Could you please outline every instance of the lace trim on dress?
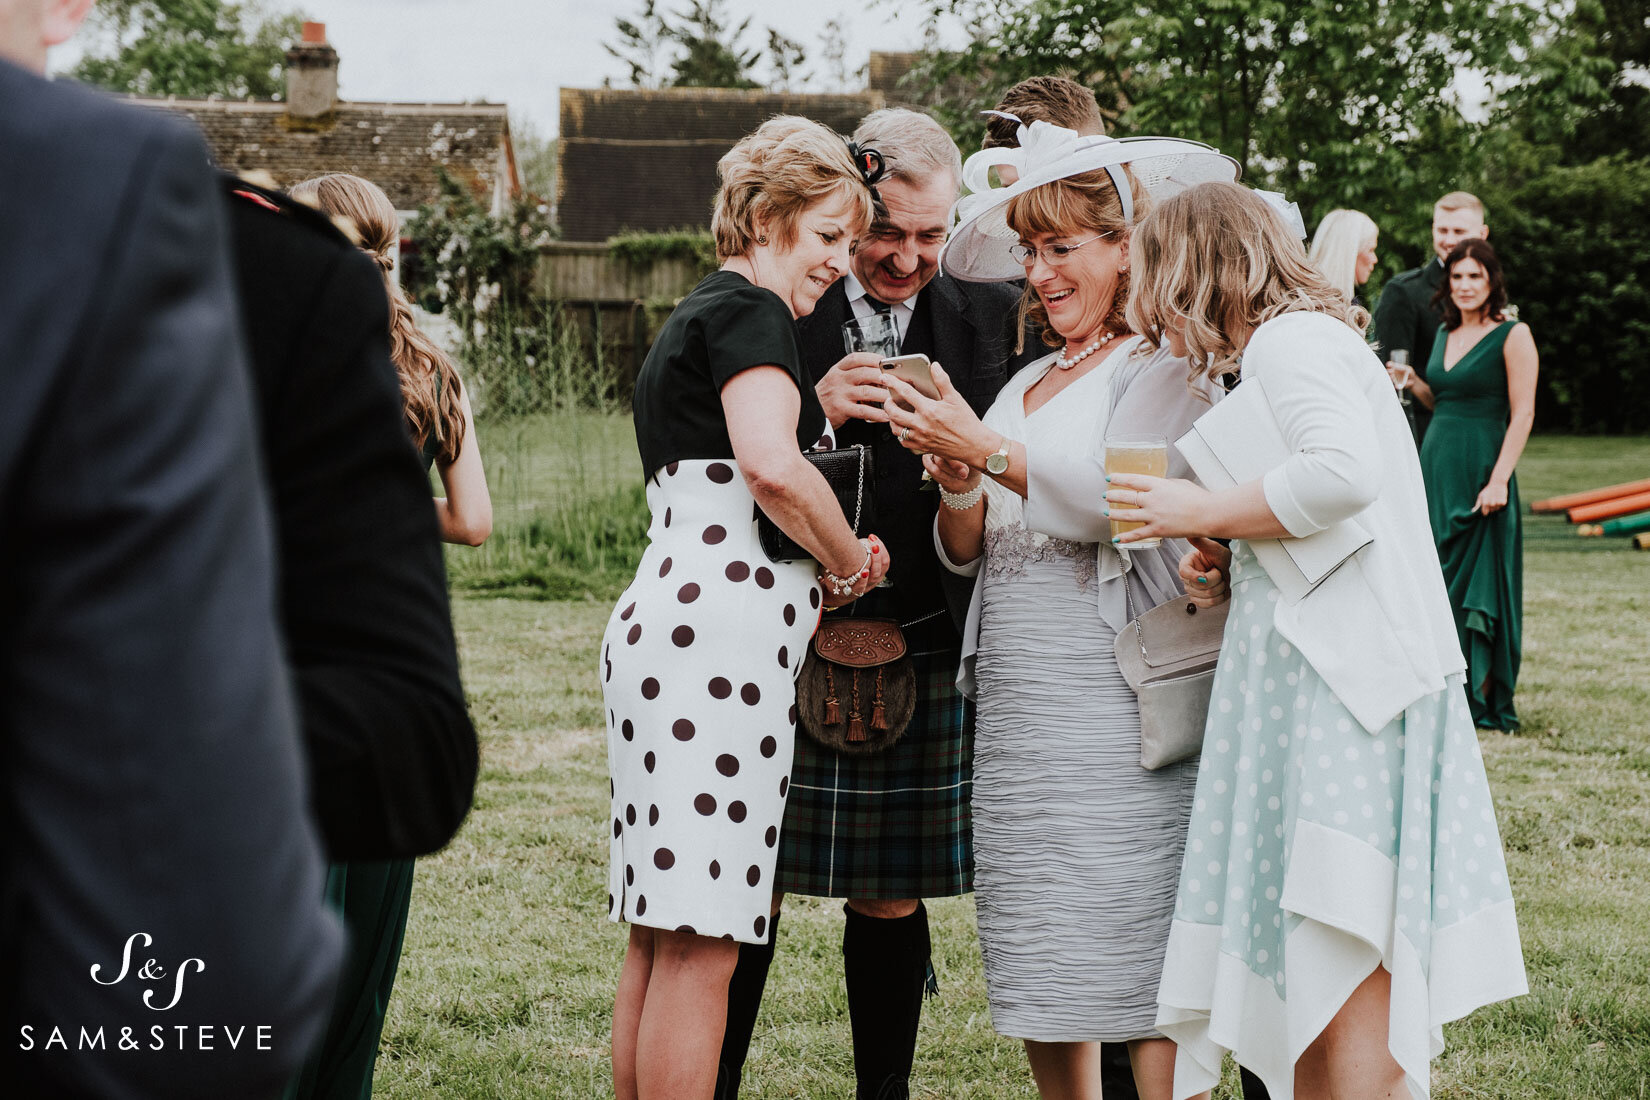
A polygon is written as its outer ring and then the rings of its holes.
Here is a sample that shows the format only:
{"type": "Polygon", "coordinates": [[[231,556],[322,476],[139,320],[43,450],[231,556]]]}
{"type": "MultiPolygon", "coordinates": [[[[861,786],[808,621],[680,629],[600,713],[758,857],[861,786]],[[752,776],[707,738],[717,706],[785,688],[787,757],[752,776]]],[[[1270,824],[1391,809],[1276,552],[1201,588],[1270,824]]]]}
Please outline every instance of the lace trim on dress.
{"type": "Polygon", "coordinates": [[[994,578],[1024,575],[1028,564],[1050,562],[1063,558],[1072,560],[1074,576],[1079,591],[1086,591],[1097,575],[1096,544],[1079,542],[1047,536],[1016,524],[986,528],[985,537],[985,574],[994,578]]]}

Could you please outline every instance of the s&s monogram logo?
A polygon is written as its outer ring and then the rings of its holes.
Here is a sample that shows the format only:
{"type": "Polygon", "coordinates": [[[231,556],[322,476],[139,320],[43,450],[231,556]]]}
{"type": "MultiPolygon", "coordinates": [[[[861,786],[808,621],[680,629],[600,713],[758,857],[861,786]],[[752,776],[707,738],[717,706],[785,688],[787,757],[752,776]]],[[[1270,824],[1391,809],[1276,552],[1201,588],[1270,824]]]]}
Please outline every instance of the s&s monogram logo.
{"type": "MultiPolygon", "coordinates": [[[[144,1005],[154,1011],[166,1011],[176,1006],[181,999],[185,979],[193,964],[195,974],[205,970],[203,959],[189,957],[179,964],[174,975],[171,1000],[163,1005],[157,1005],[154,988],[145,989],[142,998],[144,1005]]],[[[123,949],[120,972],[116,977],[106,980],[101,977],[102,964],[93,964],[90,969],[90,978],[101,985],[116,985],[124,981],[132,969],[134,950],[140,940],[143,948],[152,946],[152,936],[139,931],[128,938],[123,949]]],[[[137,969],[136,979],[146,982],[160,982],[166,979],[168,971],[157,959],[149,958],[137,969]]]]}

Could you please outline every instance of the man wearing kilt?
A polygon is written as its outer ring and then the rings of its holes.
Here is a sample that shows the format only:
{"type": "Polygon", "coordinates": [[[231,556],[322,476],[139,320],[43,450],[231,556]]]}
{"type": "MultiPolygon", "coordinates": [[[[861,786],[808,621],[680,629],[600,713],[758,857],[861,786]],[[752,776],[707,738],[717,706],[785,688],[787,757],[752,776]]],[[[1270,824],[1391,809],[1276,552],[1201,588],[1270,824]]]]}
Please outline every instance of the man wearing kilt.
{"type": "Polygon", "coordinates": [[[865,443],[875,452],[877,528],[891,555],[890,587],[874,591],[844,613],[895,619],[904,629],[917,677],[918,704],[903,738],[877,755],[840,755],[799,732],[779,853],[773,927],[767,945],[743,945],[731,988],[717,1097],[735,1099],[777,935],[780,897],[786,892],[845,899],[843,951],[859,1100],[904,1100],[914,1053],[923,991],[929,976],[929,930],[922,899],[970,892],[974,867],[971,830],[973,707],[955,688],[968,590],[937,561],[932,532],[939,494],[925,489],[920,459],[900,446],[887,428],[876,354],[843,354],[843,322],[884,311],[894,316],[904,354],[922,353],[945,368],[957,390],[982,414],[1015,369],[1044,352],[1034,339],[1016,353],[1017,293],[1012,285],[959,283],[940,274],[938,262],[961,181],[961,156],[944,129],[924,114],[888,108],[867,116],[853,136],[857,146],[881,153],[887,171],[878,188],[886,210],[855,248],[850,274],[826,291],[813,313],[798,322],[799,345],[840,446],[865,443]]]}

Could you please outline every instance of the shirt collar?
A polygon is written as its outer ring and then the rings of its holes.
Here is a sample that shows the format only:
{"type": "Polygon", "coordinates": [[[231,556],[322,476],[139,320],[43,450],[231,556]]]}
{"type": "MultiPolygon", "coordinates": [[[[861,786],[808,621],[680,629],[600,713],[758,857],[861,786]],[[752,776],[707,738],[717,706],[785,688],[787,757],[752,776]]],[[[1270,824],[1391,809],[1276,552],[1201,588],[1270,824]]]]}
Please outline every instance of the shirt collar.
{"type": "MultiPolygon", "coordinates": [[[[866,297],[868,292],[851,270],[844,275],[844,288],[850,305],[866,297]]],[[[921,294],[920,290],[902,302],[888,303],[897,306],[904,306],[914,312],[916,305],[916,297],[921,294]]]]}

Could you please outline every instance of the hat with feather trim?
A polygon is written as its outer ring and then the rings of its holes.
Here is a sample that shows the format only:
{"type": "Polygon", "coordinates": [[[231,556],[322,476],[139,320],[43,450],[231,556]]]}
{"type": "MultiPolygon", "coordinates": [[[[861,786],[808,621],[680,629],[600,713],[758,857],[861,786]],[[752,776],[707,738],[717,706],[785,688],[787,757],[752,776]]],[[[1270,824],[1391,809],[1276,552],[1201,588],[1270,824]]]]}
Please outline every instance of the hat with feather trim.
{"type": "Polygon", "coordinates": [[[1008,251],[1020,238],[1005,220],[1009,202],[1033,189],[1064,178],[1099,170],[1108,171],[1122,201],[1125,223],[1134,224],[1133,196],[1122,168],[1124,164],[1154,198],[1165,198],[1194,185],[1215,180],[1235,182],[1242,173],[1237,161],[1204,144],[1177,138],[1148,136],[1117,139],[1101,135],[1085,136],[1041,120],[1019,127],[1020,146],[985,149],[970,156],[964,166],[964,182],[970,192],[954,206],[953,215],[958,223],[940,257],[944,273],[966,282],[997,282],[1024,278],[1024,268],[1008,251]],[[1019,178],[1009,186],[992,186],[991,169],[1011,166],[1019,178]]]}

